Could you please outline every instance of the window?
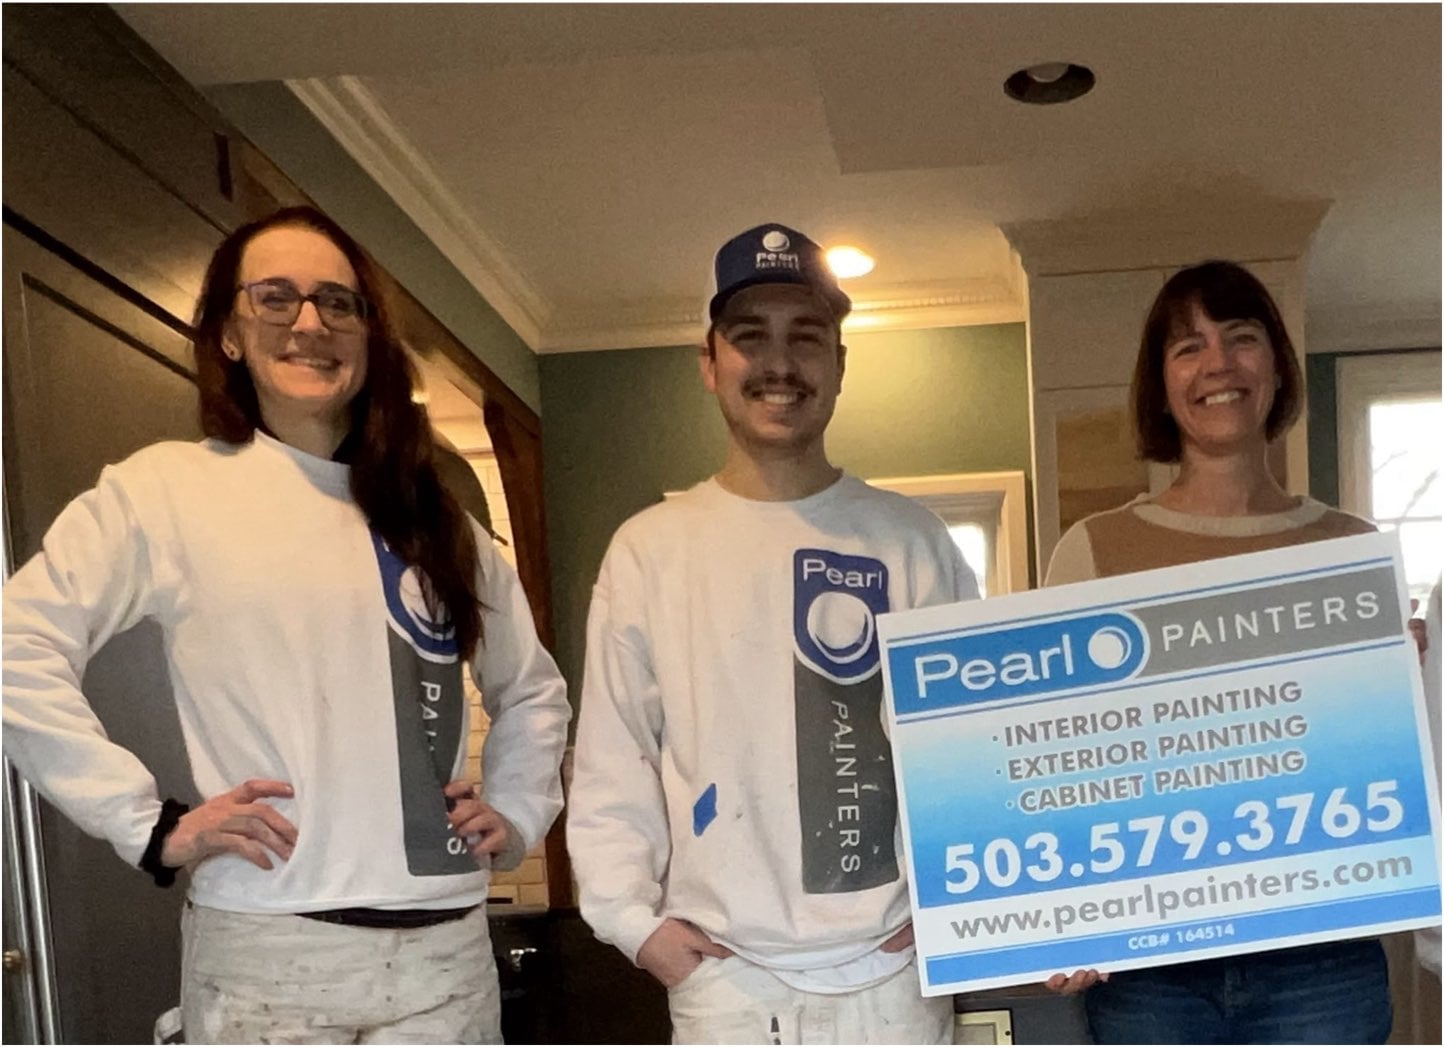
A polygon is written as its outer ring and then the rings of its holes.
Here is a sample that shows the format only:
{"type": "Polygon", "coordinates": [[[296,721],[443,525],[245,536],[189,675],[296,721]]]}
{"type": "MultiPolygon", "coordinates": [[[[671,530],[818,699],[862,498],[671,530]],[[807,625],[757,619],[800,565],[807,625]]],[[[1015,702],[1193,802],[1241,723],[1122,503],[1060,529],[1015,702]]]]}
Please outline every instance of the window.
{"type": "Polygon", "coordinates": [[[947,525],[950,535],[975,575],[981,597],[988,595],[990,551],[995,539],[992,528],[978,522],[961,522],[947,525]]]}
{"type": "Polygon", "coordinates": [[[906,495],[925,505],[942,519],[977,579],[981,596],[1020,592],[1029,588],[1024,473],[1015,471],[868,480],[871,485],[906,495]]]}
{"type": "Polygon", "coordinates": [[[1444,435],[1444,407],[1441,403],[1439,352],[1358,355],[1338,361],[1338,409],[1340,502],[1343,509],[1374,519],[1382,530],[1399,532],[1410,595],[1423,602],[1440,575],[1444,533],[1444,495],[1439,476],[1441,439],[1444,435]]]}

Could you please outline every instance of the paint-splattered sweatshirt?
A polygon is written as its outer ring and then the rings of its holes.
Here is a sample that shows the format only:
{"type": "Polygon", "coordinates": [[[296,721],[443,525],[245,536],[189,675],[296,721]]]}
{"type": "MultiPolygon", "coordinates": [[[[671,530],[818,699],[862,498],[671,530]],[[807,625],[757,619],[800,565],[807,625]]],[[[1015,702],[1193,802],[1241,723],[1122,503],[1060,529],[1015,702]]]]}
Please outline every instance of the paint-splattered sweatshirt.
{"type": "MultiPolygon", "coordinates": [[[[66,506],[44,538],[43,548],[4,588],[4,751],[47,798],[85,831],[111,842],[125,861],[138,862],[160,810],[155,781],[138,759],[108,739],[81,691],[87,662],[110,637],[149,617],[163,628],[169,675],[195,784],[208,797],[255,778],[290,782],[295,798],[269,801],[299,829],[293,856],[268,872],[234,855],[215,855],[196,866],[189,891],[196,903],[230,911],[277,914],[349,907],[457,907],[484,901],[489,875],[450,831],[442,787],[464,768],[467,710],[454,631],[429,613],[415,576],[370,529],[349,492],[349,466],[316,458],[259,433],[249,445],[158,443],[103,471],[97,486],[66,506]]],[[[484,750],[484,797],[513,824],[523,851],[541,838],[561,808],[559,768],[569,714],[563,681],[538,639],[517,577],[477,526],[485,639],[471,666],[492,722],[484,750]]]]}
{"type": "Polygon", "coordinates": [[[902,968],[911,953],[882,954],[877,947],[910,918],[897,831],[895,780],[887,738],[875,618],[879,613],[976,598],[976,582],[940,520],[915,502],[845,475],[826,489],[798,502],[760,502],[738,497],[711,480],[634,517],[619,529],[605,557],[593,596],[567,833],[584,915],[599,936],[633,957],[665,917],[681,918],[801,989],[838,992],[870,985],[902,968]]]}

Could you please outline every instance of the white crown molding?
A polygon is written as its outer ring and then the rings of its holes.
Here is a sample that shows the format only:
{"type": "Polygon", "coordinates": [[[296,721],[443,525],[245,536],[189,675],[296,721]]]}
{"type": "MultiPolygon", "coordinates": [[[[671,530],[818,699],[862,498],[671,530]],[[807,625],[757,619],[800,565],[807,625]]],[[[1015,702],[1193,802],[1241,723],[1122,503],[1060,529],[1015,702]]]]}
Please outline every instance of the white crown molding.
{"type": "Polygon", "coordinates": [[[543,332],[551,311],[544,299],[507,259],[504,250],[476,224],[439,177],[356,76],[283,81],[292,92],[407,215],[534,352],[543,342],[543,332]]]}
{"type": "Polygon", "coordinates": [[[892,288],[885,292],[872,295],[854,293],[854,309],[844,324],[844,332],[853,333],[1021,322],[1027,319],[1024,299],[1010,280],[997,277],[979,277],[961,281],[939,282],[892,288]]]}
{"type": "Polygon", "coordinates": [[[1187,206],[1123,211],[1100,211],[1089,215],[1008,223],[1001,227],[1029,277],[1176,267],[1208,258],[1225,258],[1246,262],[1303,258],[1313,235],[1332,203],[1318,200],[1220,199],[1201,196],[1187,206]]]}
{"type": "MultiPolygon", "coordinates": [[[[1009,281],[985,278],[970,281],[889,288],[888,292],[865,297],[854,291],[854,309],[844,323],[844,334],[1020,322],[1027,320],[1024,302],[1009,281]]],[[[629,304],[605,310],[580,310],[559,320],[547,333],[537,351],[541,354],[701,344],[706,328],[701,302],[690,308],[676,301],[629,304]]]]}
{"type": "Polygon", "coordinates": [[[577,352],[701,345],[706,329],[699,311],[661,313],[651,317],[619,318],[615,311],[580,312],[572,316],[561,318],[556,326],[548,330],[544,339],[537,349],[539,355],[577,352]]]}
{"type": "Polygon", "coordinates": [[[844,323],[844,334],[1012,323],[1026,322],[1026,310],[1022,302],[1014,298],[983,300],[951,300],[930,298],[876,308],[859,305],[844,323]]]}

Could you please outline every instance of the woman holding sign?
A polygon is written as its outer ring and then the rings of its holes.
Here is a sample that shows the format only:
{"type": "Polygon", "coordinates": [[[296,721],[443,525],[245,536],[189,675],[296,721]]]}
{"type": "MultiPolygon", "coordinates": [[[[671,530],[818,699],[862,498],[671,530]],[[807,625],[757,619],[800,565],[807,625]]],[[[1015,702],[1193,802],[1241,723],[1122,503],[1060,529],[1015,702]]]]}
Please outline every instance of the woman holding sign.
{"type": "MultiPolygon", "coordinates": [[[[1213,260],[1181,271],[1164,284],[1147,317],[1134,373],[1131,403],[1140,452],[1149,461],[1178,465],[1178,477],[1166,491],[1088,518],[1068,530],[1054,551],[1045,584],[1071,583],[1370,532],[1372,524],[1305,497],[1287,494],[1268,467],[1269,444],[1287,432],[1300,413],[1303,377],[1276,305],[1257,278],[1237,264],[1213,260]]],[[[1384,1043],[1392,1024],[1385,955],[1377,939],[1313,945],[1104,975],[1092,970],[1053,976],[1047,987],[1064,993],[1089,989],[1086,1004],[1091,1032],[1097,1043],[1384,1043]]]]}

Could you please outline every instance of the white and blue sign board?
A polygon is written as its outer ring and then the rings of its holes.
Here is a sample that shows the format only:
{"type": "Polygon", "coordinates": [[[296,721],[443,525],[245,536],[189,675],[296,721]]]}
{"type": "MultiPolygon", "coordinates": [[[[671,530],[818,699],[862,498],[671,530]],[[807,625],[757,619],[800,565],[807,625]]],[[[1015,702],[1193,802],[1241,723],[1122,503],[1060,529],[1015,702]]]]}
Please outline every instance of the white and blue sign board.
{"type": "Polygon", "coordinates": [[[1083,968],[1112,971],[1397,931],[1439,924],[1438,804],[1416,646],[1407,631],[1404,578],[1396,536],[1372,534],[975,602],[883,615],[879,630],[923,992],[930,995],[1030,982],[1083,968]]]}

